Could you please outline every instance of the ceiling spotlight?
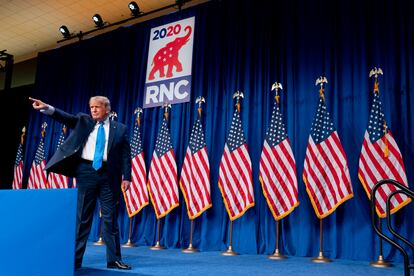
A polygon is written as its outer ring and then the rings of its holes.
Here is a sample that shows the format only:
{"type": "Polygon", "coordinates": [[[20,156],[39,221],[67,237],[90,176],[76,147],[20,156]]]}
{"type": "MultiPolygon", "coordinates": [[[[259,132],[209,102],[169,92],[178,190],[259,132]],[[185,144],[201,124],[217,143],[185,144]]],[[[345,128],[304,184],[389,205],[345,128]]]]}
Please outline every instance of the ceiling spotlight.
{"type": "Polygon", "coordinates": [[[66,27],[68,26],[62,25],[59,29],[59,30],[63,36],[65,38],[69,38],[71,35],[68,28],[66,27]]]}
{"type": "Polygon", "coordinates": [[[138,5],[135,1],[131,1],[133,2],[130,2],[128,6],[133,16],[135,16],[135,17],[139,15],[140,14],[140,10],[138,5]]]}
{"type": "Polygon", "coordinates": [[[95,14],[92,18],[96,26],[99,28],[104,26],[104,23],[101,16],[99,14],[95,14]]]}

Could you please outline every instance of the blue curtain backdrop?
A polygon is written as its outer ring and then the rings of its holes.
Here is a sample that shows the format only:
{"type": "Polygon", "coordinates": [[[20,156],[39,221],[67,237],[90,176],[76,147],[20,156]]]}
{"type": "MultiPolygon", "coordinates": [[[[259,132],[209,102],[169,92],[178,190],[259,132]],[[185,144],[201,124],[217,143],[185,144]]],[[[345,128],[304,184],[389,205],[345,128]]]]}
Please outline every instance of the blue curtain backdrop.
{"type": "MultiPolygon", "coordinates": [[[[254,192],[256,205],[233,223],[233,249],[244,254],[271,254],[275,247],[275,222],[266,204],[258,178],[259,162],[264,135],[269,123],[273,100],[270,90],[272,82],[282,82],[281,104],[297,165],[300,205],[287,217],[281,221],[281,250],[284,254],[299,256],[316,256],[319,250],[319,222],[313,210],[301,177],[308,138],[318,99],[318,88],[314,84],[317,77],[324,74],[329,82],[326,88],[327,103],[348,158],[354,193],[354,197],[343,204],[331,215],[323,219],[324,255],[333,258],[376,260],[379,253],[379,242],[371,227],[369,201],[357,176],[358,160],[371,104],[373,83],[368,77],[369,71],[375,66],[383,68],[384,75],[380,80],[380,88],[386,119],[402,152],[407,170],[409,185],[413,185],[413,111],[414,97],[412,84],[414,59],[413,18],[408,12],[408,1],[375,0],[359,1],[296,0],[292,1],[224,1],[214,1],[133,26],[126,27],[67,46],[39,54],[35,91],[33,96],[69,112],[88,112],[88,98],[94,95],[106,95],[112,100],[112,109],[118,113],[118,121],[125,123],[133,131],[134,108],[142,106],[150,28],[192,16],[196,16],[191,103],[173,105],[170,124],[178,169],[180,171],[196,111],[195,98],[201,95],[207,99],[204,116],[207,146],[211,169],[212,208],[196,219],[193,244],[204,251],[227,249],[229,240],[229,221],[217,183],[219,165],[234,107],[232,95],[237,89],[244,92],[241,115],[253,167],[254,192]]],[[[167,247],[188,247],[190,226],[182,194],[179,205],[162,221],[161,244],[167,247]]],[[[45,140],[46,157],[50,158],[54,152],[61,125],[32,110],[29,123],[25,159],[27,180],[29,167],[40,138],[40,127],[43,120],[49,124],[45,140]]],[[[139,245],[153,245],[156,240],[156,219],[151,205],[144,208],[133,220],[133,240],[139,245]]],[[[144,109],[143,138],[146,165],[148,170],[162,116],[161,108],[144,109]]],[[[414,241],[413,203],[409,205],[392,217],[402,234],[414,241]]],[[[120,211],[121,239],[124,243],[128,238],[128,219],[123,205],[120,211]]],[[[389,259],[400,261],[401,255],[384,243],[384,256],[389,259]]],[[[100,232],[95,222],[91,236],[95,240],[100,232]]]]}

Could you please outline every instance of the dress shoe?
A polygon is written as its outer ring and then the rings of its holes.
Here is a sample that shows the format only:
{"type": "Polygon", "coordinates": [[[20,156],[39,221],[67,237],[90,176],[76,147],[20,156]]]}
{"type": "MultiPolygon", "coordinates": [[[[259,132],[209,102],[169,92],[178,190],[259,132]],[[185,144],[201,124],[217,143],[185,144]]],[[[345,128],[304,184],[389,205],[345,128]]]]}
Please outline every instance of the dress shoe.
{"type": "Polygon", "coordinates": [[[107,268],[111,268],[123,270],[131,270],[131,266],[130,266],[126,264],[121,261],[111,261],[113,262],[108,262],[107,264],[107,268]]]}

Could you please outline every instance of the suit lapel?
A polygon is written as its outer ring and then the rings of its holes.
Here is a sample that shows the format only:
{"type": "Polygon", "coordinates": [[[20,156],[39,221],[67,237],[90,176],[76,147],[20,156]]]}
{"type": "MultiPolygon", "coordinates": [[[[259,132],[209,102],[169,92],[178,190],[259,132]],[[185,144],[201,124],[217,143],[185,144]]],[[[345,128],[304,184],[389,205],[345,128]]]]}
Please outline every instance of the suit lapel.
{"type": "Polygon", "coordinates": [[[116,130],[116,124],[111,120],[108,122],[110,123],[109,128],[109,135],[108,142],[107,153],[109,153],[115,134],[116,130]]]}
{"type": "Polygon", "coordinates": [[[84,137],[82,143],[83,144],[85,144],[90,134],[94,129],[96,123],[92,118],[89,120],[87,120],[87,127],[85,128],[80,128],[80,131],[82,131],[82,133],[81,135],[84,137]],[[83,131],[84,131],[86,132],[83,133],[83,131]]]}

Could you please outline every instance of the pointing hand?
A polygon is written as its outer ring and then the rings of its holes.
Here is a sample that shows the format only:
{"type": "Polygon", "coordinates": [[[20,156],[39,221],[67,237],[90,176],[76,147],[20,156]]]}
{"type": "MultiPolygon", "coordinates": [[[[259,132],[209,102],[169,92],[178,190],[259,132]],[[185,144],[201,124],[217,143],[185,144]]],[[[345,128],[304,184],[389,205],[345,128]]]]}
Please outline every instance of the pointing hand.
{"type": "Polygon", "coordinates": [[[40,100],[33,98],[29,97],[29,101],[30,100],[33,102],[32,105],[35,110],[46,110],[48,109],[48,105],[40,100]]]}

